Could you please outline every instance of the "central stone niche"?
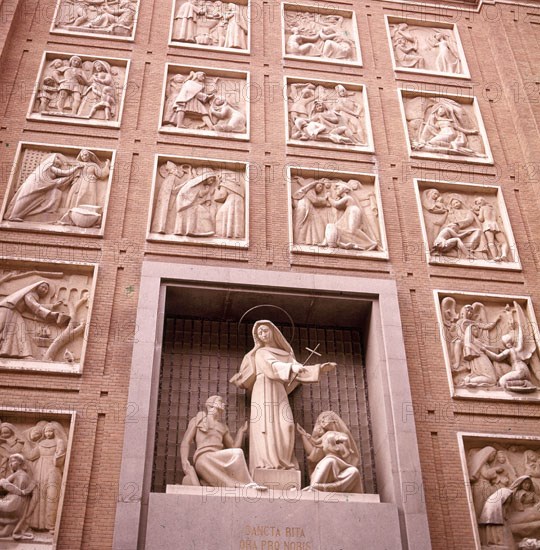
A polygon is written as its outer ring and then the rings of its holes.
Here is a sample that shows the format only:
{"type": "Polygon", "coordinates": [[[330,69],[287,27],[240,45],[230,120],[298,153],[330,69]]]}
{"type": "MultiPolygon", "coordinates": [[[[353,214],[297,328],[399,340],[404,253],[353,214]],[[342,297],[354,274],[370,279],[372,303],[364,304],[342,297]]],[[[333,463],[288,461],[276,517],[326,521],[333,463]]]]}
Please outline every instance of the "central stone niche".
{"type": "MultiPolygon", "coordinates": [[[[255,320],[268,319],[278,327],[292,347],[298,361],[302,363],[310,356],[306,348],[314,349],[319,343],[317,351],[322,357],[312,356],[308,364],[326,361],[337,362],[338,368],[321,376],[320,383],[302,384],[290,393],[289,400],[295,421],[311,434],[318,415],[324,411],[335,411],[347,425],[360,451],[360,471],[365,493],[377,493],[369,418],[369,408],[363,361],[363,332],[369,320],[371,301],[341,296],[326,296],[291,293],[263,293],[234,289],[169,286],[167,290],[160,375],[151,492],[164,493],[169,485],[181,485],[184,476],[180,455],[180,445],[190,420],[205,409],[205,400],[212,395],[221,395],[226,405],[224,420],[233,436],[250,416],[249,396],[228,381],[237,373],[244,356],[253,346],[252,328],[255,320]]],[[[301,437],[296,433],[295,450],[302,474],[302,487],[309,485],[308,467],[301,437]]],[[[242,448],[248,459],[249,441],[247,437],[242,448]]]]}
{"type": "MultiPolygon", "coordinates": [[[[373,411],[374,432],[372,436],[366,380],[372,380],[372,396],[381,396],[381,360],[380,319],[372,298],[359,294],[274,288],[264,291],[248,286],[202,286],[190,282],[165,284],[161,362],[156,390],[153,460],[145,525],[145,550],[225,550],[327,550],[332,549],[357,550],[359,541],[371,550],[402,549],[398,508],[388,497],[392,481],[386,443],[393,435],[379,433],[385,408],[383,396],[373,411]],[[297,370],[307,381],[288,394],[288,403],[278,411],[289,416],[289,403],[294,420],[307,432],[306,440],[312,443],[308,463],[301,435],[295,431],[295,453],[301,470],[255,467],[248,473],[250,439],[243,442],[243,455],[233,448],[216,458],[209,452],[210,460],[220,460],[219,475],[223,480],[233,470],[239,483],[211,486],[183,485],[181,446],[185,434],[202,446],[216,439],[226,423],[234,440],[251,413],[249,394],[228,381],[239,372],[243,357],[254,348],[252,328],[261,319],[274,323],[257,324],[259,343],[271,333],[268,347],[253,354],[257,375],[253,392],[261,404],[261,377],[265,377],[263,391],[270,391],[269,410],[276,411],[275,403],[283,405],[283,395],[274,384],[288,386],[297,370]],[[301,373],[288,348],[290,343],[297,361],[303,363],[315,347],[320,355],[309,358],[307,371],[301,373]],[[318,417],[324,411],[333,411],[319,423],[325,433],[310,439],[318,417]],[[222,412],[218,399],[206,400],[215,394],[222,398],[226,410],[222,412]],[[329,371],[326,362],[337,363],[337,368],[329,371]],[[318,490],[297,490],[311,485],[318,490]],[[351,448],[353,439],[359,450],[351,448]]],[[[262,444],[273,445],[277,434],[265,425],[268,432],[254,428],[258,443],[256,460],[275,460],[262,444]]],[[[201,455],[193,456],[194,444],[186,467],[190,483],[200,481],[201,455]]],[[[254,370],[242,368],[239,386],[249,387],[254,378],[254,370]]],[[[291,442],[284,437],[278,460],[294,463],[282,450],[291,442]]],[[[291,421],[279,421],[282,434],[290,434],[291,421]]]]}

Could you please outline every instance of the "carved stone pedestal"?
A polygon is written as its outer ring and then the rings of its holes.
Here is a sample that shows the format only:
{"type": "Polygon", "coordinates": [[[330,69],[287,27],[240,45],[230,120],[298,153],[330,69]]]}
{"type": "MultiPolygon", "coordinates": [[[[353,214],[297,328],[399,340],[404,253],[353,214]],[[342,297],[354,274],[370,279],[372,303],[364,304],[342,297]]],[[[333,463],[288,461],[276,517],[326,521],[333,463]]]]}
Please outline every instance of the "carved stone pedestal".
{"type": "Polygon", "coordinates": [[[300,490],[301,486],[301,474],[299,470],[266,469],[255,468],[253,475],[253,480],[260,485],[264,485],[272,489],[281,489],[285,490],[296,489],[300,490]]]}
{"type": "Polygon", "coordinates": [[[296,491],[270,491],[261,492],[245,488],[241,489],[208,487],[176,487],[168,485],[167,490],[169,494],[150,493],[149,498],[145,550],[176,550],[180,548],[193,548],[209,550],[323,550],[340,548],[344,550],[357,550],[361,540],[361,548],[398,550],[402,548],[397,507],[393,504],[379,502],[379,496],[372,494],[352,495],[348,494],[296,491]]]}

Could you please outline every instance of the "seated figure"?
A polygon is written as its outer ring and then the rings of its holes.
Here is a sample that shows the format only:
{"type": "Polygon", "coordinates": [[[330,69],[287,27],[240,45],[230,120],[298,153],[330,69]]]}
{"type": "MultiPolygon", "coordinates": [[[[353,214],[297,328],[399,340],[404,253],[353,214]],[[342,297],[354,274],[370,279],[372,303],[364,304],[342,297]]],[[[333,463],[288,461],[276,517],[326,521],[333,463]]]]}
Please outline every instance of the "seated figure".
{"type": "Polygon", "coordinates": [[[205,401],[206,412],[200,412],[189,422],[187,430],[182,440],[180,449],[182,466],[186,475],[183,481],[183,485],[203,485],[217,487],[244,487],[253,488],[262,491],[268,489],[254,482],[248,470],[244,454],[241,448],[242,440],[248,426],[247,421],[240,429],[233,440],[228,428],[222,420],[222,416],[225,406],[220,396],[211,396],[205,401]],[[189,461],[190,445],[194,441],[196,445],[196,450],[193,457],[193,466],[189,461]]]}
{"type": "Polygon", "coordinates": [[[331,411],[325,411],[319,415],[311,436],[302,428],[298,424],[297,429],[301,435],[307,456],[310,473],[310,485],[304,489],[328,492],[363,493],[363,488],[361,475],[358,468],[359,464],[359,451],[347,426],[337,414],[331,411]]]}

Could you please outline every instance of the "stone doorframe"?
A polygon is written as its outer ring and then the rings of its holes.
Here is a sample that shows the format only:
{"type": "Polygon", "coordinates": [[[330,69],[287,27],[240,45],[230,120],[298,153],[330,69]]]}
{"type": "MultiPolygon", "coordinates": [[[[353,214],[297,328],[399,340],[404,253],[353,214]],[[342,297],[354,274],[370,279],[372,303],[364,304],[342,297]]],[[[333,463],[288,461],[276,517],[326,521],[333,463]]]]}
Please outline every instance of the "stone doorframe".
{"type": "Polygon", "coordinates": [[[114,550],[144,549],[148,498],[150,491],[163,326],[167,285],[181,284],[186,287],[208,285],[278,291],[300,291],[327,294],[343,293],[372,302],[372,310],[366,338],[365,364],[378,490],[382,502],[394,504],[398,509],[403,549],[422,550],[431,548],[416,433],[396,286],[393,280],[245,269],[157,262],[143,262],[129,389],[113,546],[114,550]]]}

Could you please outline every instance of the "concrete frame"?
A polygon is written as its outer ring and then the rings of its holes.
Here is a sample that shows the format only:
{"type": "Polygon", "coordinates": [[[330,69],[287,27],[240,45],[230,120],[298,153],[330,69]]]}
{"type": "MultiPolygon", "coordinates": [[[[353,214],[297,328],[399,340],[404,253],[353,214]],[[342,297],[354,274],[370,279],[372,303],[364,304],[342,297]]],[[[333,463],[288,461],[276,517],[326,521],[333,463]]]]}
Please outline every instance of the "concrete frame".
{"type": "Polygon", "coordinates": [[[273,290],[315,292],[322,295],[347,293],[353,299],[364,299],[372,302],[371,318],[366,331],[366,377],[371,405],[371,423],[379,494],[382,502],[397,506],[403,549],[420,550],[431,548],[413,411],[396,286],[392,280],[310,274],[145,261],[142,267],[138,309],[136,339],[133,350],[128,402],[128,413],[126,420],[113,545],[114,550],[131,550],[144,548],[144,542],[150,490],[156,409],[161,353],[166,290],[168,284],[180,283],[184,286],[218,285],[226,287],[248,288],[257,291],[273,290]]]}

